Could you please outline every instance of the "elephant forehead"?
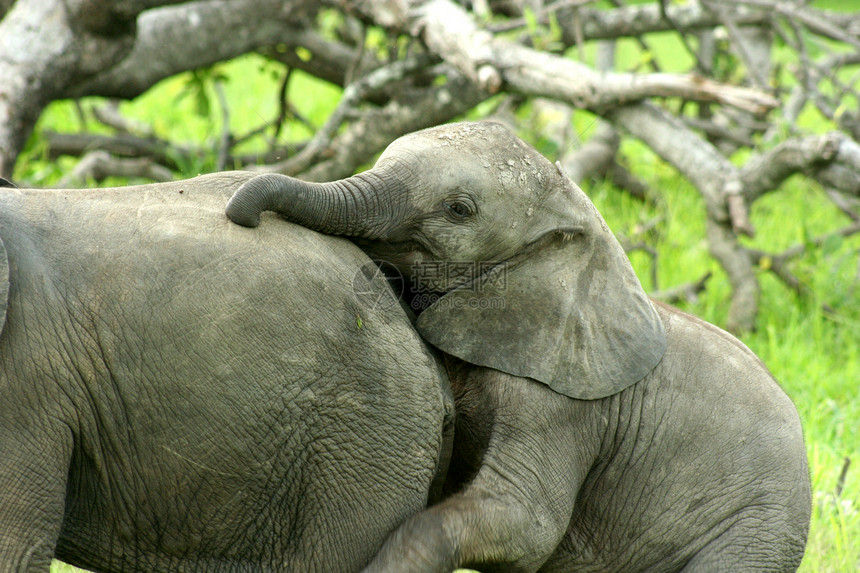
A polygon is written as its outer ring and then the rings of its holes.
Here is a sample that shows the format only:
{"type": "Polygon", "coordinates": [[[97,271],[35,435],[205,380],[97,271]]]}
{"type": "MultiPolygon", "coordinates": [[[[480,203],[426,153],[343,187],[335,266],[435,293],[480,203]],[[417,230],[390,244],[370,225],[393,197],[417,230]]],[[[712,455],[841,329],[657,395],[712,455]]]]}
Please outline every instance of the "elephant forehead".
{"type": "Polygon", "coordinates": [[[443,125],[408,134],[394,141],[383,154],[383,156],[400,154],[404,151],[427,153],[446,157],[449,161],[454,158],[463,159],[465,154],[490,161],[495,157],[505,160],[513,155],[531,155],[533,159],[541,156],[537,151],[526,144],[502,125],[494,122],[465,122],[443,125]]]}
{"type": "Polygon", "coordinates": [[[516,136],[499,123],[491,122],[463,122],[443,125],[419,131],[404,137],[403,140],[411,139],[422,140],[439,147],[465,147],[474,146],[485,147],[493,144],[510,142],[519,140],[516,136]]]}
{"type": "Polygon", "coordinates": [[[559,174],[548,160],[501,125],[489,122],[450,124],[428,129],[405,136],[392,143],[379,159],[379,165],[393,164],[400,169],[408,169],[416,179],[422,179],[432,188],[440,185],[453,188],[460,187],[478,192],[495,192],[509,197],[519,196],[528,201],[541,200],[559,183],[559,174]]]}

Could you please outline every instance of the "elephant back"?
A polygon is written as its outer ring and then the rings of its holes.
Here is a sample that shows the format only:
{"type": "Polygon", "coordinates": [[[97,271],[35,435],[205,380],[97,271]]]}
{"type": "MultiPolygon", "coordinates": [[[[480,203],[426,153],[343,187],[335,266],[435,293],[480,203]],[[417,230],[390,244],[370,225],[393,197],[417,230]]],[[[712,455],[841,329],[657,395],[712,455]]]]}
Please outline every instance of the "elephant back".
{"type": "Polygon", "coordinates": [[[5,321],[8,302],[9,288],[9,266],[8,259],[5,247],[0,237],[0,334],[2,332],[5,321]]]}
{"type": "MultiPolygon", "coordinates": [[[[0,240],[0,333],[2,333],[3,326],[5,322],[6,312],[8,303],[9,285],[9,270],[8,257],[1,237],[0,240]]],[[[0,188],[16,188],[17,186],[0,176],[0,188]]]]}

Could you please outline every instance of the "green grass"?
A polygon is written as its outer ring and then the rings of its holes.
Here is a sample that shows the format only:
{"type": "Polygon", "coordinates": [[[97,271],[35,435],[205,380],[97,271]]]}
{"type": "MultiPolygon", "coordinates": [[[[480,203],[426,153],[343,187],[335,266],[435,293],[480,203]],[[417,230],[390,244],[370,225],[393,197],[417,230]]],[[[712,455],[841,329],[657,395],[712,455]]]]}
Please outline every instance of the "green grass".
{"type": "MultiPolygon", "coordinates": [[[[860,352],[860,269],[858,265],[859,237],[829,243],[826,249],[811,252],[793,264],[794,271],[812,288],[812,297],[798,298],[764,269],[760,270],[762,293],[758,329],[742,338],[766,363],[794,401],[803,420],[814,492],[814,510],[809,541],[801,572],[853,572],[860,569],[860,352]],[[843,484],[838,484],[846,456],[853,460],[843,484]],[[822,304],[827,304],[834,312],[822,312],[822,304]]],[[[660,207],[646,207],[605,183],[582,184],[615,232],[633,237],[639,225],[656,217],[662,218],[655,231],[644,238],[661,253],[656,267],[661,289],[695,279],[709,270],[714,274],[697,303],[684,305],[684,309],[719,325],[725,322],[730,296],[728,281],[718,265],[707,256],[702,203],[695,189],[640,144],[626,141],[623,148],[630,169],[660,192],[660,207]]],[[[846,218],[831,206],[817,186],[798,177],[756,204],[751,217],[759,232],[751,245],[775,252],[846,223],[846,218]]],[[[187,86],[188,76],[168,80],[138,100],[123,104],[123,112],[152,124],[159,135],[179,141],[216,141],[220,132],[220,111],[214,109],[209,117],[196,115],[194,97],[177,98],[187,86]]],[[[231,102],[231,125],[240,133],[274,116],[277,79],[259,59],[248,58],[220,67],[230,78],[225,87],[231,102]]],[[[336,104],[337,90],[299,74],[291,88],[291,101],[318,126],[336,104]]],[[[68,158],[53,164],[43,160],[44,146],[36,135],[19,162],[15,177],[32,184],[50,185],[75,163],[68,158]]],[[[40,120],[40,127],[74,132],[80,126],[72,103],[57,101],[40,120]]],[[[630,257],[646,288],[651,289],[650,258],[636,252],[630,257]]],[[[284,133],[285,140],[300,139],[308,134],[301,125],[293,121],[284,133]]],[[[594,117],[577,113],[576,124],[586,139],[594,117]]],[[[211,159],[186,167],[189,177],[212,166],[211,159]]],[[[56,562],[53,573],[70,573],[77,570],[56,562]]]]}

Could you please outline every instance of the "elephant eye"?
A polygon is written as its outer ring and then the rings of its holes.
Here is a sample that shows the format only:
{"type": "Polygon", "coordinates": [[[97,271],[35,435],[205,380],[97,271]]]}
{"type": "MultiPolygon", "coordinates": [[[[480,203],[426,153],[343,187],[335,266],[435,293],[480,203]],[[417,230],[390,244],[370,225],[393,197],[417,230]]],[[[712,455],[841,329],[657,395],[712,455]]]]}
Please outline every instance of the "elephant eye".
{"type": "Polygon", "coordinates": [[[465,219],[473,215],[473,208],[468,204],[462,201],[456,200],[451,201],[446,201],[443,205],[447,213],[449,213],[454,219],[461,220],[465,219]]]}

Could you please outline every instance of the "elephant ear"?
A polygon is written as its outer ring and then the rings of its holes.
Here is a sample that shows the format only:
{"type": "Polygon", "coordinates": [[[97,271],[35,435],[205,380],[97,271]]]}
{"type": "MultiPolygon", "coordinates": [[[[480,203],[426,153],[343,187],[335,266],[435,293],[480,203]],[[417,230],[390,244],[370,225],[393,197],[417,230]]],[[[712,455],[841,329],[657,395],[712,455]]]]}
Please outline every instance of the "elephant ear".
{"type": "Polygon", "coordinates": [[[549,235],[519,262],[505,263],[475,282],[446,293],[418,317],[417,328],[424,338],[441,350],[468,362],[540,381],[559,393],[578,399],[597,399],[614,394],[642,379],[662,358],[666,345],[664,326],[651,302],[643,290],[623,250],[589,201],[588,205],[599,220],[574,238],[549,235]]]}
{"type": "Polygon", "coordinates": [[[1,238],[0,240],[0,334],[2,332],[5,322],[9,291],[10,284],[9,279],[9,264],[6,250],[1,238]]]}

